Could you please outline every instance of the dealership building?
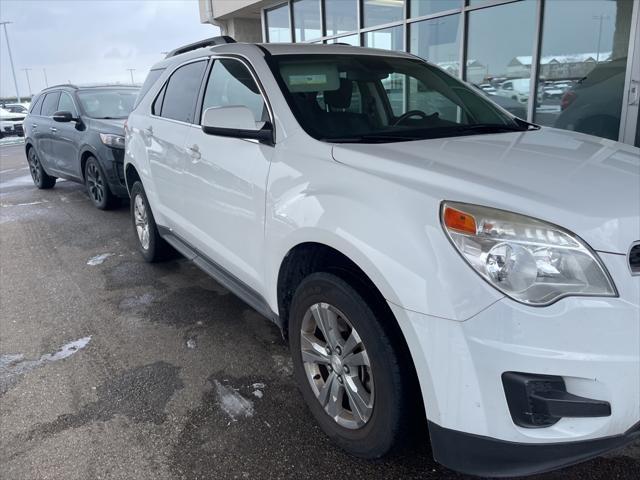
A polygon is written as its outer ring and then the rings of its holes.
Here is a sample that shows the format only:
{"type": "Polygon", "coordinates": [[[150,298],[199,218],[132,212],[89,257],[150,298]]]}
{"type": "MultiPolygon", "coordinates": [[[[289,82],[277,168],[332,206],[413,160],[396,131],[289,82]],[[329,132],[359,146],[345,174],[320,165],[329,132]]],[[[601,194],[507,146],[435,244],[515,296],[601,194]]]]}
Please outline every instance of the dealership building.
{"type": "Polygon", "coordinates": [[[410,52],[473,84],[506,108],[536,123],[584,132],[640,146],[639,108],[640,92],[640,0],[277,0],[200,0],[200,21],[219,26],[223,33],[244,42],[280,42],[339,43],[410,52]],[[507,108],[510,101],[515,108],[507,108]]]}

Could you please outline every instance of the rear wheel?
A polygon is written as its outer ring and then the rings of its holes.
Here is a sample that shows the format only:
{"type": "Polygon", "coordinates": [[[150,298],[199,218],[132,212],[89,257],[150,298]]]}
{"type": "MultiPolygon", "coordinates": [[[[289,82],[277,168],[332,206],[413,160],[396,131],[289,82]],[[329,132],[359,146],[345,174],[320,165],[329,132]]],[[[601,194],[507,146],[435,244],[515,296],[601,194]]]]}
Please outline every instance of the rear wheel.
{"type": "Polygon", "coordinates": [[[35,148],[31,147],[28,152],[28,161],[30,173],[35,186],[39,189],[50,189],[56,184],[56,177],[51,176],[46,173],[35,150],[35,148]]]}
{"type": "Polygon", "coordinates": [[[406,428],[409,412],[406,383],[401,374],[401,361],[382,323],[382,312],[375,312],[352,286],[337,276],[326,273],[314,273],[306,278],[297,289],[292,302],[289,324],[289,334],[296,379],[303,396],[320,426],[333,441],[351,454],[365,458],[377,458],[387,453],[399,440],[406,428]]]}
{"type": "Polygon", "coordinates": [[[104,173],[99,163],[95,157],[90,157],[85,164],[85,182],[88,194],[92,202],[98,209],[107,210],[112,208],[117,205],[118,199],[114,196],[110,190],[104,173]]]}
{"type": "Polygon", "coordinates": [[[165,259],[170,251],[170,247],[160,235],[152,212],[150,207],[141,181],[136,181],[131,188],[131,200],[130,204],[133,227],[138,243],[139,250],[147,262],[156,262],[165,259]]]}

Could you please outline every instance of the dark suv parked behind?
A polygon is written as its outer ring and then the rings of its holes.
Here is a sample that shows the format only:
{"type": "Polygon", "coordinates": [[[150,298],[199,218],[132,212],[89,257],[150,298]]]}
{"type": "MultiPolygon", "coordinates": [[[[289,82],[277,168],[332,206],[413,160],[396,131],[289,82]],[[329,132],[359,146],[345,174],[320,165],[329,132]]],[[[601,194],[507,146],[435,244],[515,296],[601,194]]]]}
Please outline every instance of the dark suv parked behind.
{"type": "Polygon", "coordinates": [[[43,90],[33,101],[27,117],[24,121],[26,154],[34,184],[41,189],[53,188],[57,177],[84,183],[91,199],[97,208],[107,209],[117,203],[118,197],[128,197],[123,174],[124,139],[124,123],[134,105],[139,87],[116,85],[86,86],[61,85],[43,90]]]}

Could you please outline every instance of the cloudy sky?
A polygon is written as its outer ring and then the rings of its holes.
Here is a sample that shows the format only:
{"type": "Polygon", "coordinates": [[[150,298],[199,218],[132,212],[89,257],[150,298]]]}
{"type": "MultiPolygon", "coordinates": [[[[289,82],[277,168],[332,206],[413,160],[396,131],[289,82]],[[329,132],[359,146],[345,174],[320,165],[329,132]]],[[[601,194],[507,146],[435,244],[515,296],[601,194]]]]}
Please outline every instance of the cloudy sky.
{"type": "MultiPolygon", "coordinates": [[[[135,68],[134,80],[139,83],[143,81],[150,66],[164,57],[161,53],[181,45],[219,34],[218,27],[199,23],[198,0],[0,0],[0,21],[13,21],[7,28],[21,96],[29,93],[24,68],[32,68],[29,74],[32,94],[45,87],[44,68],[50,85],[58,83],[121,82],[130,82],[130,74],[126,69],[135,68]]],[[[15,96],[15,91],[4,33],[0,38],[0,96],[15,96]]]]}

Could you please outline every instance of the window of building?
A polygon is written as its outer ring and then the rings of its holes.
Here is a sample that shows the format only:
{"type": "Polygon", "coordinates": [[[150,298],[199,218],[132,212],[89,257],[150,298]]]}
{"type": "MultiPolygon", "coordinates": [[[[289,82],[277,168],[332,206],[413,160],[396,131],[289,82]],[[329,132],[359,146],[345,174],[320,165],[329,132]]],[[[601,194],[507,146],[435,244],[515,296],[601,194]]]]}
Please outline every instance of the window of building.
{"type": "Polygon", "coordinates": [[[364,38],[364,46],[367,47],[401,51],[404,49],[403,40],[403,26],[397,26],[379,30],[367,32],[364,38]]]}
{"type": "Polygon", "coordinates": [[[409,7],[409,13],[410,17],[417,17],[430,15],[449,10],[460,9],[463,5],[463,0],[410,0],[409,7]]]}
{"type": "Polygon", "coordinates": [[[493,89],[492,94],[498,95],[527,108],[530,92],[530,66],[524,65],[521,59],[531,57],[534,39],[536,4],[535,0],[524,0],[519,2],[500,5],[494,7],[471,11],[468,18],[468,26],[466,79],[476,85],[490,85],[493,89]]]}
{"type": "Polygon", "coordinates": [[[372,27],[377,25],[381,25],[402,20],[404,16],[404,0],[386,0],[382,1],[378,0],[363,0],[363,7],[364,27],[372,27]]]}
{"type": "MultiPolygon", "coordinates": [[[[632,15],[632,2],[624,0],[556,0],[545,5],[541,56],[539,66],[538,89],[538,101],[535,114],[535,121],[540,124],[578,131],[617,140],[620,123],[628,52],[630,23],[632,15]]],[[[531,57],[520,59],[526,68],[530,67],[531,57]]]]}
{"type": "Polygon", "coordinates": [[[42,116],[52,116],[56,112],[60,94],[60,92],[47,93],[47,94],[43,102],[41,113],[42,116]]]}
{"type": "Polygon", "coordinates": [[[61,93],[57,109],[57,111],[71,112],[74,119],[78,117],[74,102],[69,94],[65,92],[61,92],[61,93]]]}
{"type": "Polygon", "coordinates": [[[295,42],[302,42],[318,38],[322,36],[320,21],[320,0],[294,0],[292,4],[293,12],[293,18],[295,37],[295,42]]]}
{"type": "Polygon", "coordinates": [[[325,17],[326,35],[337,35],[343,33],[354,31],[358,28],[358,13],[357,0],[324,0],[325,4],[325,17]]]}
{"type": "Polygon", "coordinates": [[[205,61],[197,61],[199,62],[190,63],[179,68],[173,73],[169,80],[164,93],[160,115],[163,117],[189,123],[193,123],[193,118],[198,94],[207,62],[205,61]]]}
{"type": "Polygon", "coordinates": [[[452,75],[460,76],[460,64],[459,60],[461,36],[460,15],[456,14],[427,20],[410,24],[410,51],[415,54],[442,68],[452,75]]]}
{"type": "Polygon", "coordinates": [[[268,42],[276,43],[281,42],[291,42],[292,40],[289,18],[289,8],[287,3],[282,6],[272,9],[266,11],[266,17],[268,42]]]}
{"type": "Polygon", "coordinates": [[[228,59],[215,60],[205,91],[202,112],[211,107],[236,106],[246,106],[252,111],[256,122],[268,120],[268,113],[259,89],[249,71],[240,61],[228,59]]]}

